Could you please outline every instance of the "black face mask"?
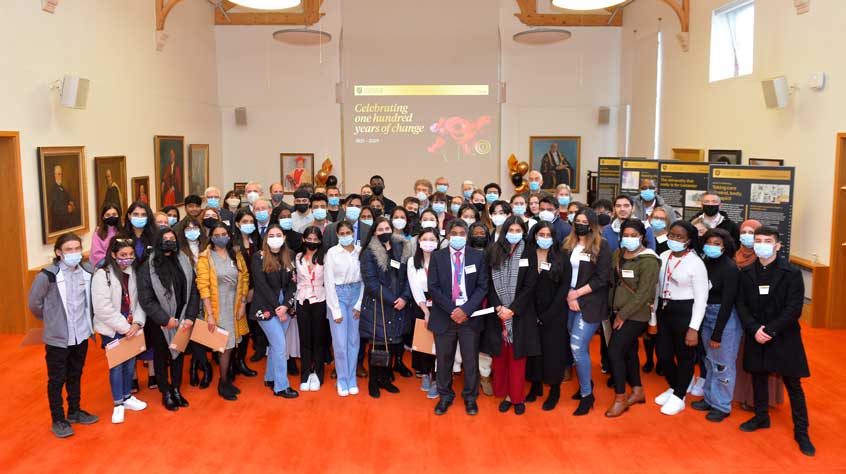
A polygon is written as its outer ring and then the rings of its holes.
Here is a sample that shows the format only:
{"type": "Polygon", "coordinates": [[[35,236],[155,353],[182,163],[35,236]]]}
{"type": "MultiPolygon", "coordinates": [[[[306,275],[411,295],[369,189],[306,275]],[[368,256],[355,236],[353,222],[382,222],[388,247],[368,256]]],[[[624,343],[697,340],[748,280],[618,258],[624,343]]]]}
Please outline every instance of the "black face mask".
{"type": "Polygon", "coordinates": [[[304,247],[308,249],[309,250],[316,250],[321,247],[321,243],[319,242],[311,242],[305,241],[307,242],[303,242],[304,247]]]}
{"type": "Polygon", "coordinates": [[[210,228],[215,225],[218,221],[216,218],[210,217],[208,217],[203,219],[203,223],[204,227],[209,228],[210,228]]]}
{"type": "Polygon", "coordinates": [[[719,211],[720,207],[719,205],[703,205],[703,211],[705,215],[709,217],[713,217],[717,215],[719,211]]]}
{"type": "Polygon", "coordinates": [[[295,204],[294,208],[295,208],[296,211],[300,213],[304,213],[308,210],[309,206],[308,204],[295,204]]]}
{"type": "Polygon", "coordinates": [[[583,236],[588,234],[591,232],[591,228],[589,224],[585,224],[578,223],[574,224],[574,230],[577,236],[583,236]]]}
{"type": "Polygon", "coordinates": [[[611,216],[607,214],[603,213],[602,213],[598,215],[598,224],[601,226],[606,226],[610,224],[611,222],[611,216]]]}
{"type": "Polygon", "coordinates": [[[478,211],[481,212],[483,212],[485,208],[485,203],[473,203],[474,208],[478,211]]]}
{"type": "Polygon", "coordinates": [[[111,216],[104,219],[104,223],[108,226],[117,226],[119,223],[119,217],[115,216],[111,216]]]}
{"type": "Polygon", "coordinates": [[[386,243],[390,241],[391,237],[391,233],[384,233],[377,236],[377,237],[382,244],[386,243]]]}
{"type": "Polygon", "coordinates": [[[484,237],[471,237],[470,240],[470,246],[473,248],[482,249],[486,248],[487,244],[487,239],[484,237]]]}
{"type": "Polygon", "coordinates": [[[382,185],[374,185],[370,187],[372,188],[373,194],[378,196],[382,195],[382,194],[384,190],[384,186],[382,185]]]}
{"type": "Polygon", "coordinates": [[[166,253],[169,252],[173,252],[177,250],[178,249],[177,242],[174,240],[163,240],[160,246],[160,250],[166,253]]]}

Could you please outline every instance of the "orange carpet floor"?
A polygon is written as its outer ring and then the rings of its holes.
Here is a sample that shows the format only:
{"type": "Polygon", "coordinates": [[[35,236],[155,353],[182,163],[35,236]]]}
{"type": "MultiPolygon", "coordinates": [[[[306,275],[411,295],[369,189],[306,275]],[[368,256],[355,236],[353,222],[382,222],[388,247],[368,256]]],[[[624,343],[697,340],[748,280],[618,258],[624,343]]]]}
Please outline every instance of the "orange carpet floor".
{"type": "MultiPolygon", "coordinates": [[[[846,423],[846,346],[842,331],[805,329],[804,335],[813,376],[804,383],[810,412],[811,436],[818,450],[816,458],[803,457],[794,443],[788,405],[772,410],[772,429],[744,434],[737,426],[750,415],[736,407],[730,417],[718,425],[704,420],[704,414],[689,408],[675,418],[662,415],[651,399],[667,387],[662,379],[651,373],[643,379],[649,402],[635,407],[616,420],[603,417],[613,395],[595,363],[597,408],[586,417],[573,417],[575,380],[562,385],[562,401],[554,412],[543,412],[538,402],[529,405],[524,416],[497,412],[498,399],[481,396],[479,416],[468,417],[459,398],[445,417],[433,415],[434,401],[426,399],[416,378],[397,380],[402,393],[371,399],[366,393],[366,381],[360,383],[362,394],[341,399],[330,384],[292,401],[273,396],[262,384],[262,376],[236,380],[243,393],[236,402],[226,402],[216,394],[217,374],[211,388],[204,390],[188,386],[186,373],[183,393],[192,406],[172,413],[162,408],[160,393],[146,390],[146,373],[141,374],[142,389],[136,396],[150,404],[144,412],[126,412],[126,421],[118,426],[110,423],[112,405],[103,350],[91,345],[83,377],[82,407],[101,418],[96,425],[74,427],[76,434],[68,439],[57,439],[49,432],[50,420],[46,394],[46,370],[42,346],[19,347],[20,336],[0,336],[0,472],[67,473],[306,473],[566,473],[699,473],[736,472],[821,473],[846,472],[846,444],[843,440],[846,423]]],[[[598,362],[597,338],[591,351],[598,362]]],[[[250,365],[263,372],[264,361],[250,365]]],[[[290,377],[297,388],[300,378],[290,377]]]]}

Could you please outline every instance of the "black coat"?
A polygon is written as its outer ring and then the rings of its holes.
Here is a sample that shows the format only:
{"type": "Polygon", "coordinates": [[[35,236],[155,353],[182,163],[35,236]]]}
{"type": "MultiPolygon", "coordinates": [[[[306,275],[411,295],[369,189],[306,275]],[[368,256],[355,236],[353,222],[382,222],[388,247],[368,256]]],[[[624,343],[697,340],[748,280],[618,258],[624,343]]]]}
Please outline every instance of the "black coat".
{"type": "MultiPolygon", "coordinates": [[[[519,267],[514,301],[508,308],[514,312],[513,320],[513,346],[515,359],[540,355],[541,351],[540,336],[538,325],[538,316],[535,309],[535,289],[538,279],[538,266],[536,252],[530,245],[526,245],[520,259],[528,259],[528,265],[519,267]]],[[[484,315],[485,325],[480,344],[480,350],[493,356],[499,356],[502,351],[503,335],[503,323],[497,313],[484,315]]],[[[495,308],[502,304],[491,279],[488,285],[488,300],[489,306],[495,308]]],[[[491,267],[489,274],[493,275],[494,271],[491,267]]]]}
{"type": "Polygon", "coordinates": [[[743,362],[744,369],[750,373],[766,372],[795,377],[809,377],[810,373],[802,340],[799,321],[804,303],[804,282],[800,271],[788,263],[785,258],[779,257],[774,264],[773,273],[769,287],[769,304],[765,305],[759,294],[757,264],[749,265],[741,270],[740,283],[736,307],[746,335],[743,362]],[[765,333],[773,337],[770,341],[761,345],[754,339],[754,335],[763,324],[765,333]]]}
{"type": "MultiPolygon", "coordinates": [[[[567,328],[568,316],[568,308],[566,300],[572,272],[569,262],[564,262],[560,253],[550,250],[547,257],[550,264],[550,270],[541,270],[538,274],[538,280],[535,290],[535,307],[537,312],[541,346],[541,358],[527,365],[527,379],[553,385],[560,384],[563,379],[565,368],[573,364],[573,356],[569,345],[570,335],[567,328]]],[[[532,244],[531,249],[537,254],[537,248],[532,244]]]]}
{"type": "MultiPolygon", "coordinates": [[[[581,261],[579,265],[577,283],[574,289],[578,289],[588,284],[592,290],[592,292],[579,298],[579,305],[582,312],[582,317],[585,322],[592,323],[597,323],[609,318],[609,311],[608,296],[612,266],[612,252],[606,240],[602,239],[599,252],[594,261],[581,261]]],[[[571,251],[563,249],[562,254],[565,266],[570,266],[571,251]]],[[[588,253],[583,251],[583,256],[588,253]]]]}
{"type": "MultiPolygon", "coordinates": [[[[359,331],[361,338],[373,340],[375,323],[375,345],[378,346],[385,343],[386,337],[388,345],[402,342],[402,336],[410,331],[414,324],[414,317],[408,306],[414,304],[407,276],[407,262],[410,256],[408,243],[404,238],[392,236],[390,253],[377,238],[373,238],[361,254],[361,272],[364,289],[360,316],[359,331]],[[394,310],[394,301],[398,298],[403,298],[407,305],[400,311],[394,310]],[[384,314],[384,326],[382,319],[384,314]]],[[[377,348],[384,349],[383,345],[377,348]]]]}
{"type": "Polygon", "coordinates": [[[253,279],[254,291],[250,311],[254,314],[263,314],[263,318],[267,316],[274,317],[276,308],[280,306],[279,297],[281,289],[283,293],[284,303],[289,309],[294,307],[296,288],[292,269],[282,269],[276,272],[267,273],[263,271],[263,257],[262,252],[256,251],[251,262],[250,272],[253,279]]]}

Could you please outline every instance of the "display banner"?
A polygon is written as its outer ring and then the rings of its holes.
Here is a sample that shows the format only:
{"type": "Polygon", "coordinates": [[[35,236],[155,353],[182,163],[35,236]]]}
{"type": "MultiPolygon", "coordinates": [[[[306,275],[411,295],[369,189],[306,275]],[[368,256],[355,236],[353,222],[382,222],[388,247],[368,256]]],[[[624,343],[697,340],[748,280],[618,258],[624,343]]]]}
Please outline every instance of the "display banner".
{"type": "MultiPolygon", "coordinates": [[[[659,182],[659,161],[650,159],[630,158],[622,158],[621,165],[619,185],[619,192],[634,197],[638,195],[640,191],[640,182],[644,179],[653,179],[657,185],[659,182]]],[[[660,187],[658,191],[660,194],[660,187]]]]}
{"type": "Polygon", "coordinates": [[[677,215],[673,218],[688,220],[701,211],[701,200],[708,187],[709,173],[709,165],[705,163],[681,162],[673,160],[671,161],[660,161],[660,170],[658,184],[659,193],[665,203],[673,207],[677,215]]]}
{"type": "Polygon", "coordinates": [[[619,192],[620,174],[621,158],[617,157],[599,157],[598,162],[597,199],[605,199],[613,201],[619,192]]]}

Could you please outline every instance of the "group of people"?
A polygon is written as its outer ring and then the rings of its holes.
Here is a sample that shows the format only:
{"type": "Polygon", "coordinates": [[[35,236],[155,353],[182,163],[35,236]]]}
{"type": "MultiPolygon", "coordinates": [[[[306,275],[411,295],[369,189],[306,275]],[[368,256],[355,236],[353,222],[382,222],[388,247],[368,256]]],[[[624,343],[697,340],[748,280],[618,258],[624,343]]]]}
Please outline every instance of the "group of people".
{"type": "MultiPolygon", "coordinates": [[[[394,377],[419,377],[426,397],[438,400],[433,413],[443,416],[454,402],[453,373],[463,372],[462,398],[468,415],[477,415],[479,392],[500,398],[499,411],[521,414],[547,391],[542,410],[554,410],[559,403],[561,383],[577,376],[573,416],[588,415],[595,402],[590,343],[599,334],[602,371],[615,395],[604,416],[614,418],[647,400],[640,372],[657,371],[667,382],[654,401],[665,415],[676,415],[688,406],[689,394],[704,397],[689,404],[715,423],[729,417],[734,399],[755,414],[739,428],[750,432],[770,427],[769,404],[780,403],[784,386],[790,399],[796,443],[804,454],[813,455],[801,378],[810,376],[799,325],[804,296],[802,275],[782,256],[779,231],[750,220],[737,225],[720,208],[719,195],[708,191],[695,225],[678,217],[656,192],[655,183],[644,179],[639,195],[596,201],[589,206],[574,200],[566,183],[544,192],[542,174],[530,172],[527,191],[504,199],[500,185],[462,182],[459,194],[451,195],[447,178],[416,180],[412,194],[399,203],[387,198],[384,178],[376,175],[358,192],[342,197],[339,188],[304,184],[293,193],[293,204],[285,203],[282,183],[272,184],[266,197],[259,182],[248,183],[244,197],[212,187],[184,199],[184,218],[174,205],[154,212],[143,202],[134,202],[124,211],[111,202],[103,205],[86,262],[80,236],[64,233],[55,243],[55,262],[40,272],[30,289],[29,308],[44,324],[52,430],[59,438],[73,435],[71,424],[98,421],[80,407],[80,382],[89,339],[96,332],[103,344],[143,332],[149,351],[140,357],[148,368],[150,388],[157,387],[168,411],[190,406],[181,389],[184,354],[171,345],[179,331],[190,331],[199,318],[211,332],[221,328],[229,335],[223,353],[190,342],[190,383],[205,388],[211,383],[213,361],[219,367],[218,394],[227,401],[239,398],[235,377],[258,375],[246,364],[267,358],[264,382],[274,395],[288,399],[323,387],[327,365],[340,398],[359,394],[358,378],[367,378],[370,397],[399,392],[394,377]],[[436,354],[411,350],[416,325],[433,332],[436,354]],[[300,375],[299,392],[290,385],[289,375],[300,375]],[[643,367],[639,359],[640,339],[647,355],[643,367]],[[404,363],[405,352],[411,351],[411,369],[404,363]],[[63,386],[67,391],[67,413],[62,400],[63,386]],[[255,352],[247,359],[249,339],[255,352]]],[[[125,412],[143,410],[147,404],[139,400],[135,358],[109,369],[114,423],[124,422],[125,412]]]]}

